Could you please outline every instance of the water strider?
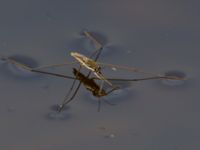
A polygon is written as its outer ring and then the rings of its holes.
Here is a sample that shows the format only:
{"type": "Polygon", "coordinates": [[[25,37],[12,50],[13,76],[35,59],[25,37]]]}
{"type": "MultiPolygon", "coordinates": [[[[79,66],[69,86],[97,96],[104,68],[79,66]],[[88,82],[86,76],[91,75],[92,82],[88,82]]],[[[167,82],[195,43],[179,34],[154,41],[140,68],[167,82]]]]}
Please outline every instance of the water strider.
{"type": "Polygon", "coordinates": [[[148,73],[143,71],[140,69],[131,67],[114,65],[113,64],[109,64],[98,62],[97,61],[103,49],[103,47],[89,32],[85,31],[84,35],[88,38],[94,43],[97,48],[94,52],[90,57],[87,57],[79,53],[75,52],[71,52],[71,56],[72,56],[78,61],[76,62],[68,63],[56,64],[38,67],[36,68],[32,68],[15,60],[12,58],[0,56],[1,60],[11,64],[15,65],[20,68],[33,72],[45,74],[57,77],[65,78],[74,80],[70,88],[63,101],[59,106],[59,107],[58,111],[61,112],[65,105],[66,105],[73,100],[79,89],[82,83],[84,85],[87,90],[91,92],[93,96],[98,97],[98,111],[100,110],[101,100],[105,101],[106,103],[110,104],[110,103],[100,98],[105,96],[109,94],[115,90],[121,88],[116,86],[115,86],[110,82],[113,81],[122,81],[126,82],[128,81],[130,82],[146,80],[159,79],[161,79],[182,80],[183,79],[175,76],[157,75],[156,75],[152,73],[148,73]],[[116,68],[136,72],[145,73],[151,75],[150,77],[135,79],[122,79],[106,78],[101,72],[101,66],[108,67],[109,67],[114,70],[116,70],[116,68]],[[73,67],[73,72],[74,76],[69,76],[57,73],[50,72],[46,71],[44,71],[41,69],[53,67],[58,67],[76,63],[78,62],[80,65],[78,69],[74,68],[73,67]],[[105,82],[112,88],[107,91],[103,88],[103,83],[105,82]],[[86,75],[80,72],[82,68],[83,67],[89,70],[88,74],[86,75]],[[103,82],[99,85],[94,81],[99,80],[103,82]],[[91,73],[92,73],[97,77],[90,77],[91,73]],[[78,80],[79,84],[76,84],[78,80]],[[75,91],[72,93],[73,89],[75,91]],[[91,58],[94,57],[93,59],[91,58]]]}

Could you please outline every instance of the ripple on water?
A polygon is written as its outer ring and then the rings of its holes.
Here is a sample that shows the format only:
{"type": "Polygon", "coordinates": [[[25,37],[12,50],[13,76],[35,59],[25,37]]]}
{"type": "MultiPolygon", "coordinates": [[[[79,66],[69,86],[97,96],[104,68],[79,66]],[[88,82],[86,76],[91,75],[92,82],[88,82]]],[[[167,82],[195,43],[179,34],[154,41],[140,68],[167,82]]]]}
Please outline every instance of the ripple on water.
{"type": "Polygon", "coordinates": [[[170,70],[172,71],[167,71],[165,74],[165,76],[175,76],[180,78],[184,78],[181,80],[173,80],[167,79],[161,80],[161,83],[166,86],[174,87],[178,86],[182,86],[186,83],[187,79],[186,74],[184,72],[177,70],[170,70]]]}
{"type": "MultiPolygon", "coordinates": [[[[58,104],[54,104],[56,105],[52,105],[50,108],[50,110],[54,111],[58,111],[60,107],[58,104]]],[[[69,104],[68,106],[67,104],[66,106],[64,106],[62,110],[65,111],[69,110],[70,108],[69,104]]]]}
{"type": "MultiPolygon", "coordinates": [[[[25,69],[22,67],[20,67],[14,64],[8,63],[4,63],[4,65],[3,69],[5,74],[9,76],[13,76],[21,78],[32,78],[36,76],[36,73],[34,73],[25,69]]],[[[9,58],[14,60],[20,63],[33,68],[38,66],[38,63],[33,59],[29,57],[21,55],[14,55],[10,57],[9,58]]]]}
{"type": "MultiPolygon", "coordinates": [[[[97,48],[92,41],[85,36],[84,35],[83,33],[85,30],[80,33],[82,35],[81,38],[76,39],[70,42],[67,47],[72,51],[75,51],[83,54],[88,56],[93,53],[96,48],[97,48]]],[[[107,45],[108,43],[108,39],[102,33],[93,31],[95,32],[90,32],[93,37],[102,44],[103,48],[101,55],[102,56],[107,56],[112,54],[116,54],[116,52],[119,52],[119,47],[111,45],[107,45]]]]}
{"type": "Polygon", "coordinates": [[[81,36],[84,36],[82,37],[88,39],[88,43],[89,42],[93,45],[95,44],[93,43],[92,43],[90,39],[86,37],[84,33],[85,31],[89,32],[91,36],[97,40],[97,41],[103,45],[106,45],[108,43],[108,39],[107,38],[103,33],[96,31],[88,31],[87,29],[83,29],[80,33],[81,36]]]}
{"type": "Polygon", "coordinates": [[[51,112],[49,112],[46,116],[47,119],[50,120],[66,120],[70,118],[69,108],[71,108],[69,106],[65,106],[61,112],[58,112],[59,106],[60,105],[54,105],[50,107],[51,112]]]}

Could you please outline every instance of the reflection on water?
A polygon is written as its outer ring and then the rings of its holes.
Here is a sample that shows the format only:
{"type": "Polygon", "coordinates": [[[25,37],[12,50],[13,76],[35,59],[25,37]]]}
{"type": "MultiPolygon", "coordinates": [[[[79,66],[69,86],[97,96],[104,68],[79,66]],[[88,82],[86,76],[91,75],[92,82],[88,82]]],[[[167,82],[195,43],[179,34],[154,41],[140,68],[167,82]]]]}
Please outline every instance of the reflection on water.
{"type": "MultiPolygon", "coordinates": [[[[127,100],[130,100],[129,96],[130,97],[132,97],[134,95],[132,89],[128,87],[124,88],[123,88],[115,90],[113,92],[108,94],[108,95],[101,97],[100,96],[100,101],[102,98],[102,101],[106,100],[106,102],[108,102],[112,104],[116,104],[120,102],[123,102],[127,100]]],[[[91,103],[96,105],[98,100],[99,100],[99,98],[94,96],[87,92],[85,95],[86,99],[85,97],[85,100],[91,103]]]]}

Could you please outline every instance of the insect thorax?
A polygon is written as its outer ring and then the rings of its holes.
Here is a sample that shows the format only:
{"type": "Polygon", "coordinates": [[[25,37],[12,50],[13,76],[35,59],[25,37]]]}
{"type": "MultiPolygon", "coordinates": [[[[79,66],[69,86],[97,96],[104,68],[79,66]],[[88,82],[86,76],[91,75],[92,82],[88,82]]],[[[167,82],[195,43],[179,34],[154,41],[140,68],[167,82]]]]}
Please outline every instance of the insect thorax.
{"type": "Polygon", "coordinates": [[[106,96],[108,94],[104,91],[106,90],[100,89],[102,90],[98,89],[100,90],[95,90],[92,92],[95,97],[99,97],[106,96]]]}

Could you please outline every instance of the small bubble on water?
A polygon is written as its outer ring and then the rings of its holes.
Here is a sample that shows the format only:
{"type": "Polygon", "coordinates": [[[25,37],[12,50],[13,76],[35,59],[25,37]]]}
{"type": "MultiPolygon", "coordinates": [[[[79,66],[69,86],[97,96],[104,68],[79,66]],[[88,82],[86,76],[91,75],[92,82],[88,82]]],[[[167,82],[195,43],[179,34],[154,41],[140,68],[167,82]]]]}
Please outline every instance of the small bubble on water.
{"type": "Polygon", "coordinates": [[[111,134],[105,135],[105,138],[113,139],[117,136],[113,133],[109,133],[111,134]]]}

